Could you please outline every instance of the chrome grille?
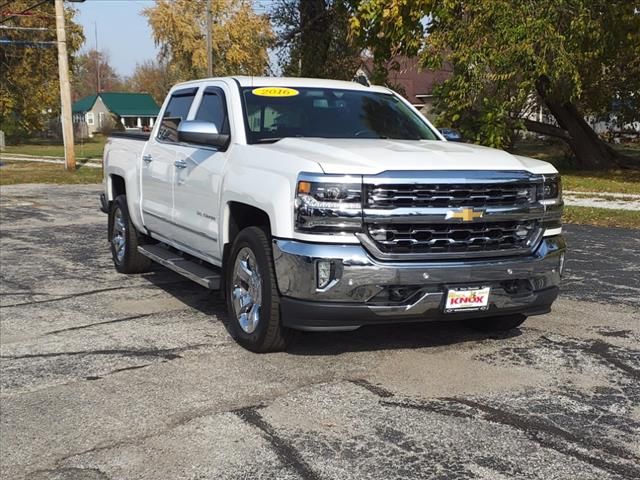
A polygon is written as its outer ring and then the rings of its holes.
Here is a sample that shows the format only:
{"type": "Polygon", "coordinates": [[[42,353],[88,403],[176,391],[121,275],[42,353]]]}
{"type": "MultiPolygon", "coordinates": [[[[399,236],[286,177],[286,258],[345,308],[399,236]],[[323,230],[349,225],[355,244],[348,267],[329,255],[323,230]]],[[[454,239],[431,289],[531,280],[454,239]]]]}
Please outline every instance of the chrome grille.
{"type": "Polygon", "coordinates": [[[509,183],[447,184],[380,184],[366,185],[366,193],[365,202],[367,207],[380,209],[403,208],[438,208],[519,206],[535,201],[536,193],[536,185],[529,183],[509,183]]]}
{"type": "Polygon", "coordinates": [[[530,249],[538,237],[540,229],[537,221],[512,221],[461,223],[421,224],[371,224],[367,225],[369,237],[374,241],[378,249],[383,253],[404,254],[445,254],[475,252],[515,252],[530,249]]]}

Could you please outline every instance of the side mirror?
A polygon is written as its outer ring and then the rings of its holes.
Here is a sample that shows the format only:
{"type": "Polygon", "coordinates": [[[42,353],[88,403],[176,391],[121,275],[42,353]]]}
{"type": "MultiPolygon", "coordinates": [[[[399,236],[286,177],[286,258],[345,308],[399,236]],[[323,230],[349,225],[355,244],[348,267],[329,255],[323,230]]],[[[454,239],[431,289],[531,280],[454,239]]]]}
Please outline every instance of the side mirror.
{"type": "Polygon", "coordinates": [[[177,130],[178,138],[178,142],[183,142],[207,146],[215,147],[221,150],[225,150],[227,148],[230,138],[229,134],[222,134],[218,132],[218,128],[214,123],[198,121],[181,121],[177,130]]]}

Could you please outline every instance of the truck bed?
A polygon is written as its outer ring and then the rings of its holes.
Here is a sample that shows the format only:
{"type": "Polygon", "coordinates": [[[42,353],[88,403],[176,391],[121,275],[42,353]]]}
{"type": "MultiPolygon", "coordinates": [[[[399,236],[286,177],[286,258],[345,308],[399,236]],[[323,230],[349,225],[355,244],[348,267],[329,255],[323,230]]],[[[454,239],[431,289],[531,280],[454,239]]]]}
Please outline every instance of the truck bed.
{"type": "Polygon", "coordinates": [[[108,137],[120,138],[124,138],[134,140],[138,140],[147,141],[150,136],[150,132],[144,132],[138,131],[134,132],[130,132],[124,131],[126,132],[112,132],[108,137]]]}

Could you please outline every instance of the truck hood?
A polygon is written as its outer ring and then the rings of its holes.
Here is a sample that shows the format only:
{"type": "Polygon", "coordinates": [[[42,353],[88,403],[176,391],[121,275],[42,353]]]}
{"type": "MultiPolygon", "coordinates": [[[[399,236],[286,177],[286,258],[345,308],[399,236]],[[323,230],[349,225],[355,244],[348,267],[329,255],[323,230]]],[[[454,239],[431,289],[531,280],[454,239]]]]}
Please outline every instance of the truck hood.
{"type": "Polygon", "coordinates": [[[556,173],[556,169],[546,162],[510,154],[504,151],[475,145],[450,142],[425,140],[419,141],[404,140],[370,139],[285,138],[273,144],[261,145],[258,148],[265,148],[316,162],[326,174],[365,174],[374,175],[385,171],[402,170],[414,171],[423,170],[499,170],[528,171],[532,173],[545,174],[556,173]]]}

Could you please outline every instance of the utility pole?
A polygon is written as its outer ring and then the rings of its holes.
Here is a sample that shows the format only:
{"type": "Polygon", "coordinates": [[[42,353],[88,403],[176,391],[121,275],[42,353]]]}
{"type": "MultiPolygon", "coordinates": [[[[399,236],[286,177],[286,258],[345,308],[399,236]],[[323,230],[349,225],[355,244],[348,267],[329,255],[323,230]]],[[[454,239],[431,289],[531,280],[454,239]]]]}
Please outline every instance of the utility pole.
{"type": "Polygon", "coordinates": [[[207,77],[213,77],[212,50],[212,0],[207,0],[206,9],[206,19],[207,37],[206,35],[207,43],[206,47],[207,53],[207,77]]]}
{"type": "Polygon", "coordinates": [[[76,165],[74,147],[74,141],[72,117],[71,104],[71,98],[68,61],[67,53],[64,11],[63,0],[55,0],[56,28],[57,33],[58,55],[59,77],[61,104],[61,119],[63,138],[65,153],[65,169],[71,171],[75,171],[76,165]]]}
{"type": "Polygon", "coordinates": [[[96,66],[95,64],[96,72],[96,95],[99,95],[101,91],[100,67],[100,57],[98,47],[98,37],[97,22],[94,22],[95,40],[95,52],[96,66]]]}

